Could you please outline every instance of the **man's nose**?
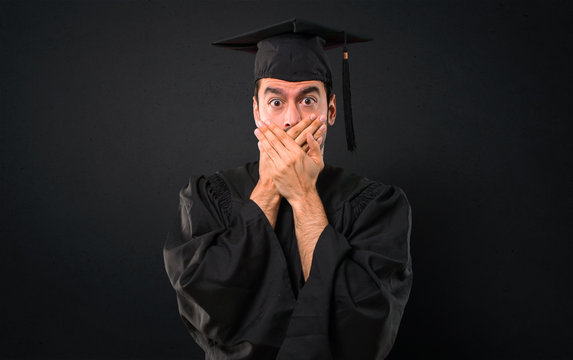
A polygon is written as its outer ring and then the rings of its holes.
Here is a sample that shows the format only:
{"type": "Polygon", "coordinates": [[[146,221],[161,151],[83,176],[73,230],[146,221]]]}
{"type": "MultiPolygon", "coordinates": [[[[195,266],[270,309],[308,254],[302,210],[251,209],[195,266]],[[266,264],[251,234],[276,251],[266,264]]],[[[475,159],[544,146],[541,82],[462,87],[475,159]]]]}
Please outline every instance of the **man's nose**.
{"type": "Polygon", "coordinates": [[[301,115],[298,108],[296,104],[291,102],[287,107],[285,114],[284,120],[283,129],[286,130],[293,126],[294,126],[299,122],[301,121],[301,115]]]}

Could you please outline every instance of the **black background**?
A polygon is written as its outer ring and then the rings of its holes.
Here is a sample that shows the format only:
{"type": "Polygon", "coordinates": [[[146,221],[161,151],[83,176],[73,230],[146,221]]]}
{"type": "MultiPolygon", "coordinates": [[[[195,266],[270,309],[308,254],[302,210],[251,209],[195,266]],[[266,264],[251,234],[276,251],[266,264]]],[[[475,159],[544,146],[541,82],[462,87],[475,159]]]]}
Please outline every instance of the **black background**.
{"type": "MultiPolygon", "coordinates": [[[[7,358],[174,358],[199,359],[203,357],[179,320],[174,293],[163,270],[162,244],[177,210],[178,192],[190,176],[232,167],[257,158],[252,117],[252,56],[211,47],[212,41],[297,16],[373,37],[376,41],[351,47],[351,72],[356,133],[359,149],[355,154],[345,153],[342,115],[328,134],[326,162],[405,189],[413,209],[412,251],[414,262],[414,286],[391,359],[441,358],[446,359],[564,359],[573,357],[572,265],[572,55],[572,11],[568,1],[509,2],[505,1],[382,1],[340,2],[159,1],[2,1],[0,7],[1,273],[0,357],[7,358]]],[[[340,89],[340,51],[331,52],[336,90],[340,89]]]]}

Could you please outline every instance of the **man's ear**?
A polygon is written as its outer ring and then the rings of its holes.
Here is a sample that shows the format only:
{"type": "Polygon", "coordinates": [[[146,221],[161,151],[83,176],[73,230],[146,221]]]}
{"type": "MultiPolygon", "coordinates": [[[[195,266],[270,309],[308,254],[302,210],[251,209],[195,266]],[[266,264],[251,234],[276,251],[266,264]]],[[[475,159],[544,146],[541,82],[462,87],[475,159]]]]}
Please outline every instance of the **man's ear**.
{"type": "Polygon", "coordinates": [[[253,113],[255,124],[256,126],[256,122],[260,122],[258,107],[258,103],[255,96],[253,96],[253,113]]]}
{"type": "Polygon", "coordinates": [[[332,94],[328,106],[328,123],[330,126],[334,125],[336,116],[336,98],[335,94],[332,94]]]}

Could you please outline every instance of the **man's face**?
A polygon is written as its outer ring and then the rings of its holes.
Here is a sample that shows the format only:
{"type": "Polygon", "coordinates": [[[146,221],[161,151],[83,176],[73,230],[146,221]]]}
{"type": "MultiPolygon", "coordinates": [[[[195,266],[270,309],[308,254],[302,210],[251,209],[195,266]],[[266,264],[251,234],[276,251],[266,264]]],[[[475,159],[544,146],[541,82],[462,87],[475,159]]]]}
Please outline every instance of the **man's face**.
{"type": "MultiPolygon", "coordinates": [[[[314,114],[319,118],[322,114],[326,116],[328,124],[332,126],[334,124],[336,115],[336,105],[335,96],[332,95],[330,101],[327,100],[325,87],[323,82],[315,80],[296,82],[292,82],[270,78],[264,78],[259,80],[258,100],[253,96],[253,110],[255,121],[263,121],[268,120],[272,122],[281,129],[286,130],[314,114]]],[[[326,137],[326,131],[324,132],[322,146],[324,146],[326,137]]]]}

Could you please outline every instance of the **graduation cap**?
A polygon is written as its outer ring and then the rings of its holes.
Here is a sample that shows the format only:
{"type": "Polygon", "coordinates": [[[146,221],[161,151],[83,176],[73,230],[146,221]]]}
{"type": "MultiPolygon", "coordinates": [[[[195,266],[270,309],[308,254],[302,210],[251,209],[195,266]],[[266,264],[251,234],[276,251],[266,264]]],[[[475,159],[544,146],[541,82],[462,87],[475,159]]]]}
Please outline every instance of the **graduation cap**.
{"type": "Polygon", "coordinates": [[[350,84],[347,44],[370,41],[371,39],[348,33],[344,31],[329,28],[309,21],[294,18],[277,24],[212,43],[213,45],[230,49],[256,53],[255,59],[254,76],[255,82],[262,78],[273,78],[292,82],[312,80],[322,81],[328,86],[332,86],[332,79],[331,70],[325,50],[343,46],[343,95],[346,136],[348,150],[353,151],[356,147],[352,118],[350,84]]]}

